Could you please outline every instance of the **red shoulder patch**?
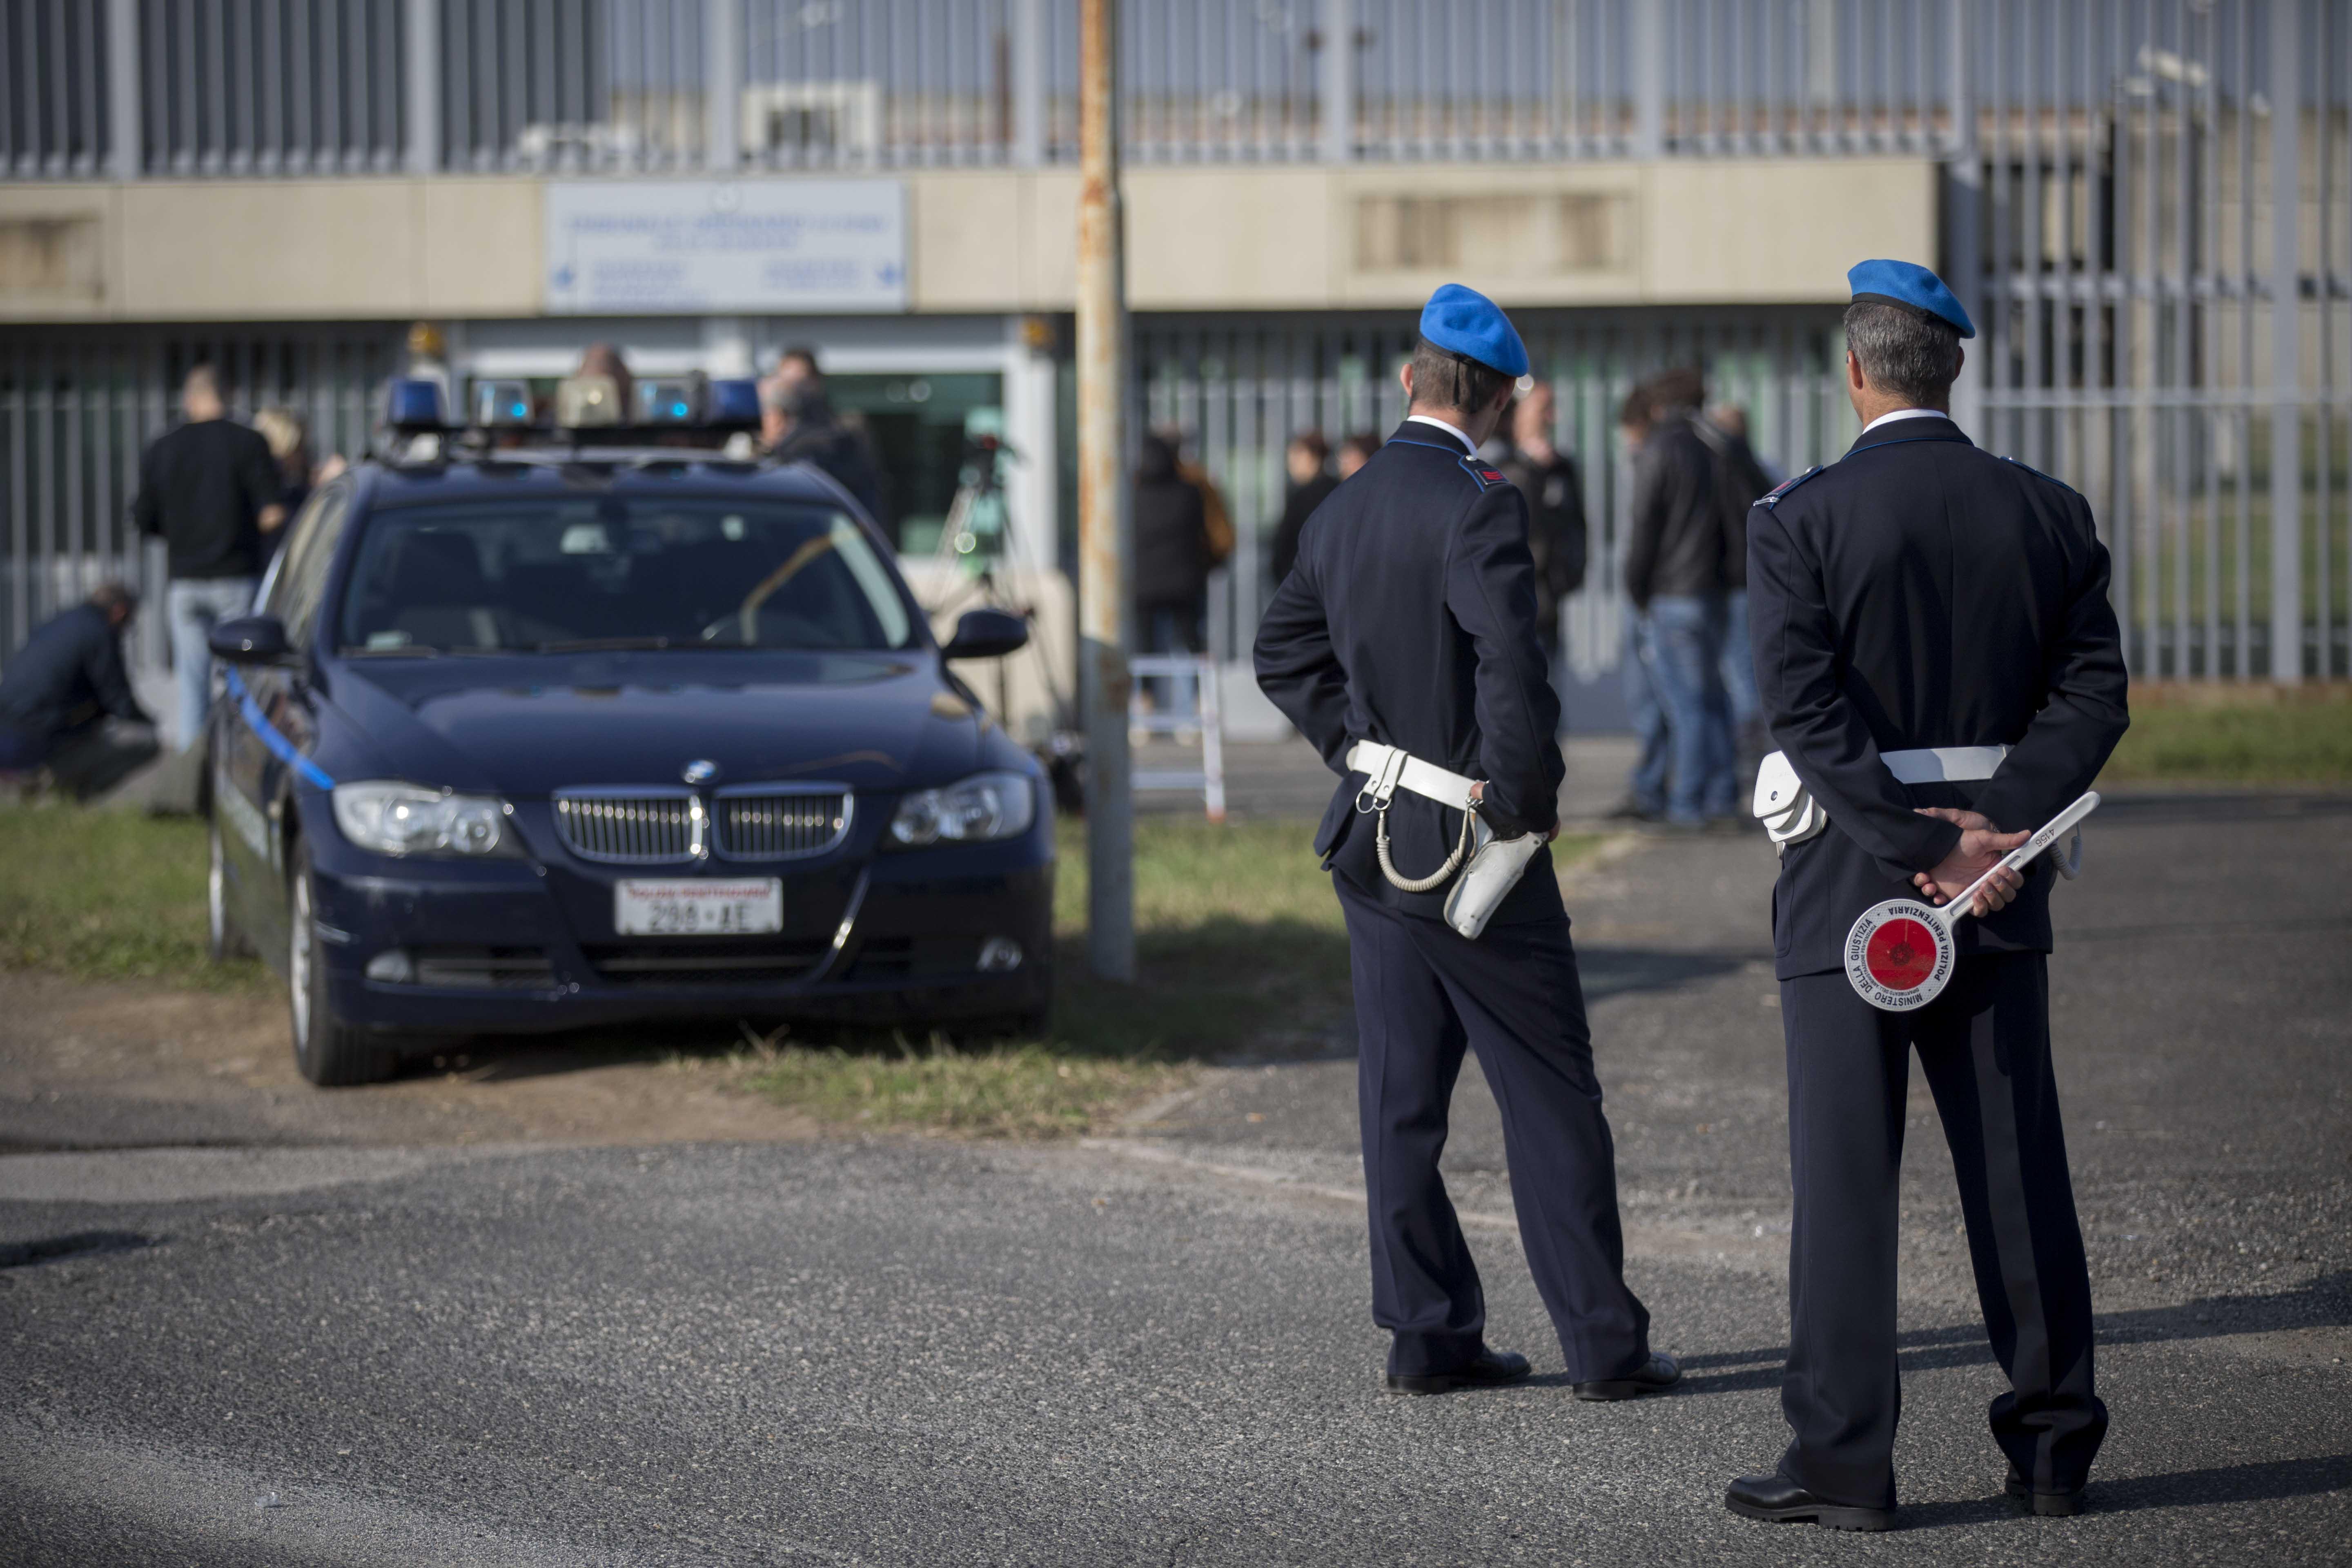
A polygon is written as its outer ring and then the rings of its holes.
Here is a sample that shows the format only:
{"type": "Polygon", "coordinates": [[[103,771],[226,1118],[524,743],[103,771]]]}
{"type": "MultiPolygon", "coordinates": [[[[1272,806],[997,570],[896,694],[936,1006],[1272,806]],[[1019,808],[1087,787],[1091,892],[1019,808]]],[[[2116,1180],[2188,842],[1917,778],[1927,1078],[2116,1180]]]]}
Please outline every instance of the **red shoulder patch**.
{"type": "Polygon", "coordinates": [[[1496,483],[1504,482],[1505,477],[1499,472],[1491,468],[1483,468],[1479,470],[1482,478],[1490,482],[1496,483]]]}

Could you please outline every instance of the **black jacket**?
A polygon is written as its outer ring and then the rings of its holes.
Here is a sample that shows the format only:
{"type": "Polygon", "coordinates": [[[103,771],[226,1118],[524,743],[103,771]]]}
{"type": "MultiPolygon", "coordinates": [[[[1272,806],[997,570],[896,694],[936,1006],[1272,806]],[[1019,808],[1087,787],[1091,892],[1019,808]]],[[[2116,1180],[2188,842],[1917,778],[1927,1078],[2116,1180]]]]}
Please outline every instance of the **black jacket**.
{"type": "Polygon", "coordinates": [[[1139,607],[1194,608],[1204,601],[1212,559],[1201,490],[1179,473],[1174,452],[1156,436],[1144,437],[1132,508],[1134,601],[1139,607]]]}
{"type": "Polygon", "coordinates": [[[860,433],[841,423],[828,404],[817,401],[807,407],[769,454],[780,464],[808,462],[833,479],[855,498],[877,526],[887,530],[889,523],[884,513],[878,478],[867,444],[860,433]]]}
{"type": "MultiPolygon", "coordinates": [[[[1536,597],[1523,496],[1503,476],[1428,426],[1408,423],[1316,512],[1304,531],[1297,561],[1263,617],[1254,656],[1260,686],[1343,778],[1326,811],[1314,847],[1363,892],[1391,908],[1441,919],[1445,893],[1402,894],[1378,868],[1373,822],[1354,809],[1365,775],[1349,773],[1344,758],[1356,739],[1383,742],[1457,773],[1487,781],[1486,818],[1503,836],[1553,827],[1564,763],[1556,738],[1559,710],[1536,627],[1536,597]]],[[[1406,877],[1427,875],[1454,849],[1462,818],[1426,798],[1398,791],[1390,814],[1392,859],[1406,877]]],[[[1494,918],[1508,922],[1563,914],[1548,851],[1530,868],[1494,918]]]]}
{"type": "Polygon", "coordinates": [[[1559,602],[1583,585],[1588,563],[1589,535],[1579,472],[1572,459],[1556,451],[1549,462],[1539,462],[1514,447],[1506,450],[1496,466],[1519,488],[1529,508],[1529,548],[1534,563],[1539,632],[1548,643],[1557,640],[1559,602]]]}
{"type": "Polygon", "coordinates": [[[67,610],[37,628],[0,674],[0,724],[39,744],[108,716],[136,722],[152,722],[133,696],[117,634],[101,608],[87,604],[67,610]]]}
{"type": "Polygon", "coordinates": [[[1738,590],[1747,587],[1747,515],[1753,503],[1774,488],[1747,440],[1702,417],[1693,421],[1692,428],[1708,447],[1713,459],[1718,515],[1724,531],[1722,565],[1727,589],[1738,590]]]}
{"type": "Polygon", "coordinates": [[[1277,586],[1288,575],[1297,560],[1300,537],[1308,518],[1338,489],[1339,480],[1327,473],[1320,473],[1305,483],[1291,486],[1286,493],[1284,509],[1275,531],[1272,548],[1272,581],[1277,586]]]}
{"type": "Polygon", "coordinates": [[[1723,593],[1728,584],[1724,564],[1725,538],[1714,456],[1694,426],[1696,416],[1677,414],[1661,418],[1635,456],[1625,566],[1625,587],[1635,608],[1643,610],[1655,596],[1706,596],[1723,593]]]}
{"type": "Polygon", "coordinates": [[[265,554],[257,521],[261,509],[279,501],[285,479],[264,438],[258,432],[227,418],[184,423],[152,442],[142,458],[140,487],[132,507],[134,523],[144,533],[159,535],[167,542],[170,576],[177,581],[257,576],[265,554]]]}
{"type": "MultiPolygon", "coordinates": [[[[1972,806],[2007,832],[2041,826],[2090,785],[2127,725],[2126,678],[2108,590],[2110,562],[2084,499],[2060,482],[1976,448],[1949,419],[1900,420],[1864,435],[1842,460],[1786,483],[1750,510],[1748,531],[1751,632],[1760,698],[1773,736],[1831,819],[1826,831],[1785,853],[1773,904],[1777,965],[1781,978],[1840,969],[1843,939],[1861,912],[1887,899],[1916,896],[1909,878],[1932,868],[1957,844],[1958,828],[1913,810],[1927,805],[1972,806]],[[1990,744],[2014,747],[1992,780],[1905,787],[1879,760],[1887,750],[1990,744]]],[[[2049,951],[2048,892],[2054,874],[2046,854],[2031,869],[2024,892],[2003,911],[1958,925],[1958,951],[2049,951]]]]}

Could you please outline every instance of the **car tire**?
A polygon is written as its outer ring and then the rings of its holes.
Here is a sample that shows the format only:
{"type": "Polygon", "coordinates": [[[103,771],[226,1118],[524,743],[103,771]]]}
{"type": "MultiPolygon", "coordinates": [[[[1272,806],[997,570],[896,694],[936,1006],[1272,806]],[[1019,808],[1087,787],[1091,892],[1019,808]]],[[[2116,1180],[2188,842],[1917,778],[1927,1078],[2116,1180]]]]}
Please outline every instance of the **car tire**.
{"type": "Polygon", "coordinates": [[[217,964],[255,955],[250,942],[235,923],[227,906],[224,847],[217,818],[208,818],[207,919],[207,953],[209,962],[217,964]]]}
{"type": "Polygon", "coordinates": [[[291,851],[288,900],[288,982],[296,1065],[305,1079],[320,1087],[344,1087],[378,1081],[392,1077],[399,1066],[399,1054],[380,1040],[340,1022],[332,1013],[317,927],[310,855],[299,840],[291,851]]]}

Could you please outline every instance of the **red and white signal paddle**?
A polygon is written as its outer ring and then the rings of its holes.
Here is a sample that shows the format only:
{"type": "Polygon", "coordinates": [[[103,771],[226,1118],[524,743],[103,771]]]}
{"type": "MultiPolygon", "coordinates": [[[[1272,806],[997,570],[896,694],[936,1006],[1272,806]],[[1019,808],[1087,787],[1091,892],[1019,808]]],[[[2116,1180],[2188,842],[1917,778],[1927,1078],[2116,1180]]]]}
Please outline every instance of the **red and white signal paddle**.
{"type": "Polygon", "coordinates": [[[2000,870],[2022,868],[2076,826],[2101,804],[2096,792],[2087,792],[1961,893],[1939,908],[1909,899],[1889,900],[1866,910],[1852,927],[1844,949],[1845,970],[1852,985],[1864,999],[1883,1011],[1909,1011],[1922,1006],[1936,997],[1948,982],[1957,962],[1953,929],[1972,911],[1975,900],[2000,870]]]}

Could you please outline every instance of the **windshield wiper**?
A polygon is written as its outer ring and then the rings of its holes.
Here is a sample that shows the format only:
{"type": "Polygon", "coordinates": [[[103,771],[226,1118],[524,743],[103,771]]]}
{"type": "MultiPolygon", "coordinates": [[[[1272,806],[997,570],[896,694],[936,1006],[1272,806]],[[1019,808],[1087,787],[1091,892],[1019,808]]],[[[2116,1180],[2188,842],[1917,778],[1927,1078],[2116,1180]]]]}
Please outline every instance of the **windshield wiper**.
{"type": "Polygon", "coordinates": [[[665,649],[672,646],[672,639],[666,636],[656,637],[625,637],[547,641],[537,644],[535,650],[541,653],[554,653],[665,649]]]}
{"type": "Polygon", "coordinates": [[[433,646],[408,644],[385,647],[345,646],[338,650],[339,657],[346,658],[363,658],[420,657],[440,657],[445,650],[433,646]]]}

